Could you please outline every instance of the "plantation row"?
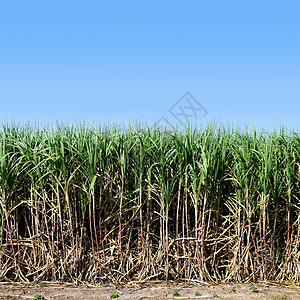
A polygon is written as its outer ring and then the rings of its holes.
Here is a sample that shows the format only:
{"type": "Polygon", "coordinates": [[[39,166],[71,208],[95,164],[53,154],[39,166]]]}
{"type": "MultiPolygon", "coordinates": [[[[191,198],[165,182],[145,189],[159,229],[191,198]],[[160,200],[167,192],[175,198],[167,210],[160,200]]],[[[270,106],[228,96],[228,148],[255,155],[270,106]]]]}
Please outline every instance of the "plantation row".
{"type": "Polygon", "coordinates": [[[144,280],[165,279],[211,281],[225,280],[230,281],[288,280],[296,282],[300,280],[300,203],[299,199],[300,153],[300,134],[282,129],[276,133],[225,129],[221,126],[210,125],[203,130],[189,129],[179,131],[133,126],[122,128],[114,126],[95,128],[79,125],[40,129],[23,126],[3,126],[0,132],[0,191],[1,211],[0,280],[28,281],[57,280],[76,282],[124,282],[132,280],[144,280]]]}

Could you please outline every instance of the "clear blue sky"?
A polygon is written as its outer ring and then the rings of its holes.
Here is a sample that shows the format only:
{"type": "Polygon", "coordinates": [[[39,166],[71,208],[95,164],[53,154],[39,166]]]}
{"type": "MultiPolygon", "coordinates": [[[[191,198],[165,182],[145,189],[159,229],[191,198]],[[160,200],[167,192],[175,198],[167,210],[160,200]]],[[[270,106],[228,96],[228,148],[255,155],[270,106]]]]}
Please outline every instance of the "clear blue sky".
{"type": "Polygon", "coordinates": [[[289,126],[297,126],[300,109],[300,1],[117,1],[29,1],[2,1],[0,8],[0,120],[4,122],[11,120],[45,124],[49,122],[83,120],[90,122],[126,122],[131,120],[154,121],[162,116],[173,119],[168,109],[188,90],[208,112],[203,121],[220,120],[225,123],[256,124],[262,127],[270,127],[281,122],[289,126]]]}

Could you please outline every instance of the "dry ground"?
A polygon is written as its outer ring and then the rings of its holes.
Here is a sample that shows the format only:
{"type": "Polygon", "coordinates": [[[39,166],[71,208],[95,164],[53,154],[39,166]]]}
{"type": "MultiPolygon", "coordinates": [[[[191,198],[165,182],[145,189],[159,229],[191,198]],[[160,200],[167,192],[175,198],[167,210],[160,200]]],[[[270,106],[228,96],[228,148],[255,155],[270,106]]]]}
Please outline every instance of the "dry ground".
{"type": "Polygon", "coordinates": [[[242,299],[246,300],[257,299],[300,299],[300,286],[267,284],[222,284],[216,285],[188,283],[183,284],[179,284],[167,282],[161,283],[133,283],[121,286],[109,285],[90,286],[86,285],[77,286],[69,284],[58,284],[43,282],[42,283],[32,286],[22,284],[0,283],[0,299],[33,299],[37,293],[47,299],[110,299],[110,296],[114,290],[119,295],[118,299],[146,300],[163,299],[242,299]],[[182,296],[174,298],[173,294],[176,290],[182,296]],[[195,297],[196,291],[202,296],[195,297]],[[253,291],[254,286],[257,290],[253,291]]]}

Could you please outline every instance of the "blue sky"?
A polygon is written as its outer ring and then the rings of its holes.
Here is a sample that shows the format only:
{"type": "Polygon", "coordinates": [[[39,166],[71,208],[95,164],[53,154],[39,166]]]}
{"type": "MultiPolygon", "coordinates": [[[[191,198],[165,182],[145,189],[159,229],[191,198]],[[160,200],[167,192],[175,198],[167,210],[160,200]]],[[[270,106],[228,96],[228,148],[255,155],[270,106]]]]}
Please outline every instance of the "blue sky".
{"type": "Polygon", "coordinates": [[[155,122],[162,116],[175,123],[168,110],[187,90],[208,110],[207,116],[198,119],[202,122],[216,120],[224,123],[255,124],[261,127],[272,128],[276,124],[282,123],[288,126],[297,126],[300,107],[300,1],[143,1],[29,1],[2,1],[0,7],[0,121],[6,122],[12,119],[19,122],[37,122],[41,124],[84,120],[91,123],[141,121],[155,122]]]}

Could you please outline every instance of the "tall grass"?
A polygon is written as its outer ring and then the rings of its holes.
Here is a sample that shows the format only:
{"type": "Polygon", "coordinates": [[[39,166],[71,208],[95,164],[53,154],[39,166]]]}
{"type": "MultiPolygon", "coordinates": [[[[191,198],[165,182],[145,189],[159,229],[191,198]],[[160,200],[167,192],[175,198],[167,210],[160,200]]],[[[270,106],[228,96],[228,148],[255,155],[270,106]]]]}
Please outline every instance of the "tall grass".
{"type": "Polygon", "coordinates": [[[113,125],[96,128],[80,125],[38,129],[28,126],[4,125],[0,133],[0,280],[10,280],[28,282],[46,280],[105,282],[124,282],[134,280],[170,279],[183,280],[190,279],[215,282],[220,280],[241,282],[267,280],[281,281],[286,280],[297,282],[300,277],[300,203],[299,196],[300,158],[300,134],[282,129],[278,132],[250,131],[226,129],[221,126],[210,125],[202,129],[170,130],[138,126],[118,127],[113,125]]]}

